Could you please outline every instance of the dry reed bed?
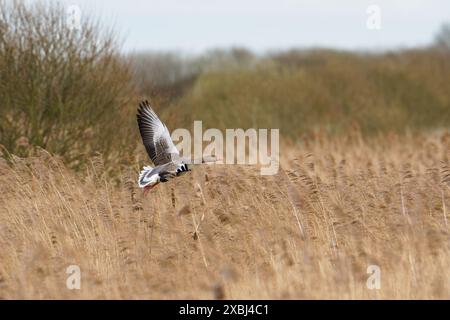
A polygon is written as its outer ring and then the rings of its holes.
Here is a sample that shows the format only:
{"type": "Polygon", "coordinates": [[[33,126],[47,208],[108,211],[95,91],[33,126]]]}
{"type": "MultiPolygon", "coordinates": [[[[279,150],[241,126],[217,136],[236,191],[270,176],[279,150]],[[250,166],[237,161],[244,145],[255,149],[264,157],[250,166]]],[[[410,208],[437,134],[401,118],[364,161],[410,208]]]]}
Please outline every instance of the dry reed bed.
{"type": "Polygon", "coordinates": [[[385,137],[385,141],[378,140],[365,141],[357,136],[334,141],[319,136],[298,146],[283,147],[281,151],[283,169],[275,176],[262,177],[256,168],[237,166],[199,166],[190,174],[156,188],[145,199],[134,183],[139,166],[118,168],[121,182],[117,186],[107,177],[100,158],[94,158],[83,174],[70,171],[56,158],[44,152],[35,158],[15,159],[12,166],[0,162],[0,298],[11,298],[90,298],[230,298],[450,298],[448,271],[450,264],[448,213],[450,207],[449,166],[450,134],[443,133],[416,137],[385,137]],[[73,263],[81,267],[81,290],[66,289],[66,268],[73,263]],[[381,290],[369,290],[366,286],[367,266],[376,263],[381,269],[381,290]]]}

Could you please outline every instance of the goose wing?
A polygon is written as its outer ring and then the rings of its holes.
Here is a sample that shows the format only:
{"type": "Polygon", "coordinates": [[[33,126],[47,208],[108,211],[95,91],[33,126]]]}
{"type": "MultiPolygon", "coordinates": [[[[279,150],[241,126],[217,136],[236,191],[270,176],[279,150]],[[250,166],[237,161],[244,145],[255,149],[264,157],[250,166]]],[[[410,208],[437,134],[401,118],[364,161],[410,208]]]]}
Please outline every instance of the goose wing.
{"type": "Polygon", "coordinates": [[[170,136],[170,133],[165,125],[158,117],[151,107],[147,100],[140,103],[137,114],[137,120],[143,143],[148,154],[155,166],[162,165],[173,161],[174,159],[179,158],[179,152],[176,148],[170,136]]]}

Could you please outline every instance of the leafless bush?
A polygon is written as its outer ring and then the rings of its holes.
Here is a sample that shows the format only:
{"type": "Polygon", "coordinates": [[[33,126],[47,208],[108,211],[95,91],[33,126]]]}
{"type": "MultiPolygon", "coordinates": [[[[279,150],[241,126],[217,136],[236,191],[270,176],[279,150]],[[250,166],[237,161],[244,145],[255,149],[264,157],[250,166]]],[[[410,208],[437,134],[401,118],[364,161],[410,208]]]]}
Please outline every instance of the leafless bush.
{"type": "Polygon", "coordinates": [[[28,155],[34,145],[64,156],[68,162],[78,162],[83,154],[97,151],[107,155],[118,143],[122,126],[120,113],[133,91],[130,82],[130,74],[127,66],[119,56],[115,37],[112,31],[101,27],[98,22],[83,16],[79,29],[73,29],[67,22],[65,8],[57,3],[40,2],[29,4],[19,1],[7,2],[0,0],[0,142],[11,154],[28,155]]]}

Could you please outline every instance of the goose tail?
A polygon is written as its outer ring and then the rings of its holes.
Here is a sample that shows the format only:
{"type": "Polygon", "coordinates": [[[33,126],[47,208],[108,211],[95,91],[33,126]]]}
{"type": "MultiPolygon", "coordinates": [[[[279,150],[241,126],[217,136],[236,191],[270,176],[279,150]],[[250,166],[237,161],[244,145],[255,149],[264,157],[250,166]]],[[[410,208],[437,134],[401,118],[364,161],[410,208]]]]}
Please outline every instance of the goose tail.
{"type": "Polygon", "coordinates": [[[151,174],[153,170],[153,167],[149,166],[144,166],[139,175],[138,182],[139,187],[144,188],[154,181],[153,177],[154,175],[155,174],[151,174]]]}

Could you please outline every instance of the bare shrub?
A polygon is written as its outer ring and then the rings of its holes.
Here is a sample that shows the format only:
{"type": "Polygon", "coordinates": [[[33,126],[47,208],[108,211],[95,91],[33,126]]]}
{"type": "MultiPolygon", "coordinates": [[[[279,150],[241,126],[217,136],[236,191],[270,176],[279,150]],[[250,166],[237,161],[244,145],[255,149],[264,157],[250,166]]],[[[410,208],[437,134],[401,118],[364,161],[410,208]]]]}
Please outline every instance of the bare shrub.
{"type": "Polygon", "coordinates": [[[69,163],[77,163],[85,153],[100,152],[107,155],[119,144],[125,127],[121,115],[122,110],[132,96],[133,90],[130,84],[130,73],[128,67],[120,57],[115,37],[112,31],[101,27],[98,22],[83,16],[80,29],[72,29],[66,20],[67,15],[63,6],[56,3],[37,2],[29,4],[19,1],[8,2],[0,1],[0,142],[9,152],[25,156],[33,149],[20,147],[26,142],[29,147],[38,146],[63,156],[69,163]]]}

